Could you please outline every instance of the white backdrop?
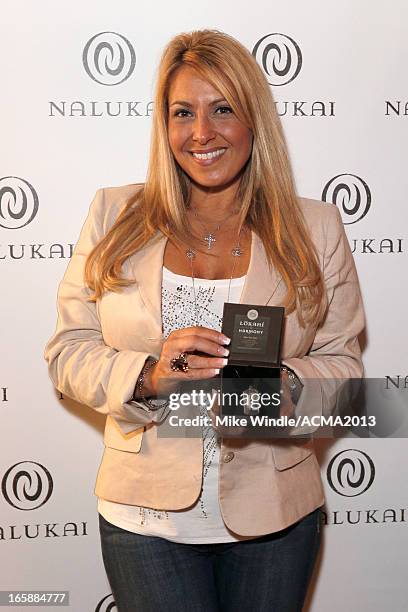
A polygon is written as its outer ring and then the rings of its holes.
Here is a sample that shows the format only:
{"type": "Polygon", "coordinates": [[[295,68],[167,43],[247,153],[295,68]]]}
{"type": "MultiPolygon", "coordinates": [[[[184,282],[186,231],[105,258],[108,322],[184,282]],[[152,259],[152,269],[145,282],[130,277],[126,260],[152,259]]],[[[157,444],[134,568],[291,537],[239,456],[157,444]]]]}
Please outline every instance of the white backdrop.
{"type": "MultiPolygon", "coordinates": [[[[0,590],[68,590],[74,612],[115,610],[100,555],[94,482],[102,452],[103,417],[54,393],[41,353],[56,324],[55,294],[96,188],[144,181],[151,123],[151,100],[156,67],[163,46],[176,32],[207,27],[221,29],[236,37],[252,51],[257,46],[257,61],[264,59],[289,143],[299,195],[335,202],[341,210],[361,280],[368,323],[363,353],[367,377],[391,377],[402,386],[408,371],[406,355],[407,178],[406,139],[408,116],[407,61],[408,7],[404,1],[319,0],[272,3],[266,0],[196,3],[71,1],[69,5],[44,0],[38,3],[5,0],[2,4],[0,47],[1,76],[0,255],[2,286],[0,401],[1,446],[0,541],[3,563],[0,575],[0,590]],[[279,79],[274,71],[275,51],[266,52],[268,42],[289,53],[290,67],[279,79]],[[115,78],[111,73],[118,65],[118,44],[124,52],[124,64],[115,78]],[[106,45],[97,64],[95,51],[98,42],[106,45]]],[[[405,467],[406,443],[404,439],[363,439],[352,437],[335,441],[319,441],[318,448],[327,498],[323,543],[308,609],[312,612],[361,612],[406,611],[408,603],[406,530],[408,507],[405,467]]]]}

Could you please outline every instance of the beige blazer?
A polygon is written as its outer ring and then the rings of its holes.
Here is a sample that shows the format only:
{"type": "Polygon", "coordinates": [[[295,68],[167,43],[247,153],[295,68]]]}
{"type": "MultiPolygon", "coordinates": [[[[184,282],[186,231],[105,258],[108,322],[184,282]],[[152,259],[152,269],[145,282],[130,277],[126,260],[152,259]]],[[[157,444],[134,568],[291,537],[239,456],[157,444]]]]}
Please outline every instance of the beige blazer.
{"type": "MultiPolygon", "coordinates": [[[[95,304],[87,301],[90,292],[83,283],[83,269],[87,254],[112,225],[127,198],[138,189],[137,184],[98,190],[58,291],[58,318],[56,330],[44,349],[51,379],[58,391],[107,416],[104,437],[105,448],[96,483],[95,494],[110,501],[169,510],[186,509],[198,499],[202,483],[202,440],[198,438],[158,438],[159,422],[167,417],[162,411],[152,412],[142,404],[130,401],[138,375],[148,355],[158,358],[162,347],[161,302],[162,267],[166,238],[161,235],[124,263],[124,276],[138,280],[120,293],[108,292],[95,304]]],[[[330,414],[335,408],[335,398],[319,384],[308,404],[309,380],[360,378],[363,372],[358,336],[364,327],[364,313],[356,270],[338,210],[334,205],[306,199],[299,199],[323,269],[330,305],[324,324],[317,330],[311,326],[301,329],[294,313],[286,317],[282,349],[283,363],[295,371],[304,384],[300,402],[307,412],[310,402],[314,414],[330,414]]],[[[244,536],[255,536],[282,530],[325,502],[319,466],[314,453],[312,436],[299,438],[294,430],[291,439],[251,440],[223,438],[219,471],[219,501],[223,519],[230,530],[244,536]]],[[[241,303],[279,305],[285,293],[284,283],[275,270],[269,268],[261,240],[253,232],[250,263],[241,299],[241,303]]]]}

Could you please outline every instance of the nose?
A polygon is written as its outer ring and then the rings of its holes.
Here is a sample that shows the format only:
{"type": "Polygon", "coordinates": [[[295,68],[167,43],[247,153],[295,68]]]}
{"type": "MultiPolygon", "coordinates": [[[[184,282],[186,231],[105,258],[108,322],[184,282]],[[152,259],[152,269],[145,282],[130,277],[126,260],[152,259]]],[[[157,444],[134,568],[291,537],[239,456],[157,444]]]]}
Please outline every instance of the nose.
{"type": "Polygon", "coordinates": [[[204,145],[215,137],[215,132],[210,118],[206,115],[201,113],[197,113],[193,125],[193,132],[192,139],[198,143],[204,145]]]}

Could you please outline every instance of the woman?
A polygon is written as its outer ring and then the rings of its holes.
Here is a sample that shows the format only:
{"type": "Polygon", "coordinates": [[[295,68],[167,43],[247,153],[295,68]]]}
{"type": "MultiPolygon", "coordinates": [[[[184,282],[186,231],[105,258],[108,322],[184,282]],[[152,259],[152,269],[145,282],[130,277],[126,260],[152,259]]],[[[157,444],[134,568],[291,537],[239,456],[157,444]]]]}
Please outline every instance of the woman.
{"type": "MultiPolygon", "coordinates": [[[[149,168],[146,184],[98,190],[58,293],[58,328],[45,349],[53,384],[62,392],[106,415],[105,451],[96,482],[103,559],[119,611],[202,610],[301,610],[320,542],[319,509],[325,499],[311,437],[296,437],[294,429],[291,439],[252,439],[224,437],[210,426],[203,426],[202,437],[160,435],[170,415],[167,397],[181,382],[214,379],[227,364],[229,339],[221,333],[223,302],[285,306],[282,371],[285,411],[307,410],[313,396],[313,414],[330,414],[336,401],[315,379],[361,378],[362,368],[358,336],[365,324],[356,270],[339,215],[335,206],[296,197],[285,141],[268,84],[251,54],[236,40],[218,31],[200,31],[176,36],[165,49],[160,64],[156,94],[149,168]],[[311,395],[312,379],[319,390],[311,395]]],[[[207,413],[205,402],[188,408],[190,415],[207,413]]]]}

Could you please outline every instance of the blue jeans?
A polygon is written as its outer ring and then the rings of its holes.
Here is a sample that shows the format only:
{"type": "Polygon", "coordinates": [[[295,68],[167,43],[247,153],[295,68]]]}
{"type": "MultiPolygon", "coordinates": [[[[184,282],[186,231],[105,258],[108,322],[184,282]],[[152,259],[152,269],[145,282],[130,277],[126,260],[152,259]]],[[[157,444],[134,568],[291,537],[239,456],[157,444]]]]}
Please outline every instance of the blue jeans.
{"type": "Polygon", "coordinates": [[[228,543],[202,544],[186,544],[173,542],[162,538],[136,534],[112,525],[99,514],[99,521],[102,553],[106,571],[119,612],[301,612],[320,543],[320,510],[316,509],[298,522],[281,531],[254,539],[228,543]]]}

